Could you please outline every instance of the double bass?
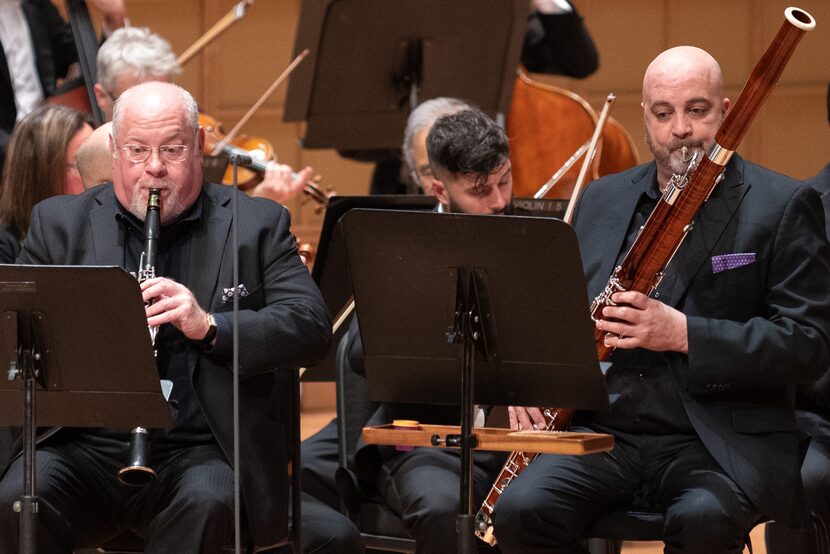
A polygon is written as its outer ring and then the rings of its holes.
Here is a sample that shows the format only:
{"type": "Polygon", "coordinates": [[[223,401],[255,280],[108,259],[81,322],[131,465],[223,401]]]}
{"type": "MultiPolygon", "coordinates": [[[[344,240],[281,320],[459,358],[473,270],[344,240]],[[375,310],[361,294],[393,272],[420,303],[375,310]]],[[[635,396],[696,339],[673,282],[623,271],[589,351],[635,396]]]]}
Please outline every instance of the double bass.
{"type": "MultiPolygon", "coordinates": [[[[506,132],[511,142],[511,155],[514,195],[518,197],[533,197],[538,188],[580,148],[591,137],[598,122],[598,115],[588,102],[576,94],[558,87],[536,81],[519,69],[507,118],[506,132]]],[[[589,168],[588,179],[592,180],[607,174],[619,172],[634,166],[639,162],[636,148],[629,134],[617,121],[610,117],[603,129],[597,153],[589,168]]],[[[570,197],[580,168],[576,164],[545,197],[566,199],[570,197]]]]}
{"type": "Polygon", "coordinates": [[[81,69],[81,77],[66,83],[51,96],[47,99],[47,103],[62,105],[90,115],[96,128],[104,122],[103,114],[97,103],[94,92],[94,85],[96,81],[96,61],[98,46],[98,41],[93,27],[85,0],[66,0],[66,7],[78,55],[78,62],[81,69]]]}

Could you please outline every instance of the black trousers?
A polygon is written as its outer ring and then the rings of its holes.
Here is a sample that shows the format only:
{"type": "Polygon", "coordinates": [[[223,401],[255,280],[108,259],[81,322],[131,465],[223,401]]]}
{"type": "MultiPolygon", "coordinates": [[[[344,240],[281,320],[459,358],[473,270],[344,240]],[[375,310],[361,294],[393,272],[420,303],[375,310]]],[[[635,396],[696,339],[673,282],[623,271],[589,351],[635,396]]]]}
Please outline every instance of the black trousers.
{"type": "MultiPolygon", "coordinates": [[[[95,448],[88,441],[66,438],[53,444],[44,446],[36,452],[36,491],[39,498],[38,529],[38,553],[70,553],[74,547],[96,546],[127,529],[144,538],[146,553],[219,553],[224,544],[233,542],[233,473],[217,445],[203,445],[167,451],[153,456],[152,464],[159,477],[147,487],[135,488],[121,485],[115,477],[125,458],[112,449],[95,448]]],[[[16,552],[18,543],[18,515],[11,510],[12,503],[21,495],[23,460],[19,457],[10,467],[0,482],[0,552],[16,552]]]]}
{"type": "Polygon", "coordinates": [[[799,427],[809,433],[812,437],[808,451],[802,465],[801,474],[807,503],[812,515],[813,528],[802,530],[789,529],[780,524],[773,522],[766,525],[765,541],[768,554],[811,554],[821,552],[827,553],[830,546],[830,422],[818,414],[805,411],[797,411],[796,416],[799,427]]]}
{"type": "Polygon", "coordinates": [[[302,485],[303,491],[334,509],[340,509],[340,499],[335,480],[335,473],[339,466],[336,419],[331,421],[316,433],[301,443],[302,473],[302,485]]]}
{"type": "MultiPolygon", "coordinates": [[[[411,536],[416,540],[418,553],[448,553],[456,551],[456,520],[459,504],[461,463],[459,451],[433,448],[417,448],[413,451],[401,453],[384,462],[378,481],[379,490],[390,508],[401,517],[411,536]]],[[[476,451],[474,455],[473,479],[474,487],[474,496],[473,512],[475,513],[493,484],[507,455],[501,453],[476,451]]],[[[491,548],[482,542],[483,548],[491,548]]]]}
{"type": "MultiPolygon", "coordinates": [[[[39,498],[38,531],[38,551],[45,553],[70,553],[75,548],[98,546],[127,529],[144,538],[146,553],[219,553],[225,545],[233,545],[233,471],[216,445],[205,445],[154,454],[152,465],[159,475],[153,483],[143,488],[126,487],[117,481],[115,472],[123,466],[123,454],[107,449],[95,448],[86,442],[65,440],[37,450],[37,493],[39,498]]],[[[348,518],[310,497],[302,497],[303,552],[318,554],[363,553],[363,548],[358,531],[348,518]]],[[[12,510],[12,503],[21,496],[23,461],[18,457],[0,481],[0,553],[16,552],[19,544],[19,515],[12,510]]]]}
{"type": "Polygon", "coordinates": [[[541,455],[506,489],[496,505],[494,513],[495,532],[503,552],[544,553],[569,553],[586,552],[579,541],[584,530],[604,514],[634,506],[659,510],[665,514],[664,542],[665,552],[724,553],[741,553],[748,533],[762,515],[746,497],[734,481],[727,476],[696,437],[676,436],[634,436],[615,433],[615,449],[610,452],[584,456],[541,455]]]}

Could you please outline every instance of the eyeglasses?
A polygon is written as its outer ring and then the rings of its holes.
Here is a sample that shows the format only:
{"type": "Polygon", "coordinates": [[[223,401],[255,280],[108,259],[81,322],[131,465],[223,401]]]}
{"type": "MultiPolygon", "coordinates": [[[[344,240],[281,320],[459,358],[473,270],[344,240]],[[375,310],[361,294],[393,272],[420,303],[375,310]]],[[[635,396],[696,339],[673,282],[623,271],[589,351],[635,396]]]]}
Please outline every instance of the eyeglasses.
{"type": "Polygon", "coordinates": [[[188,148],[186,145],[162,145],[157,148],[153,148],[146,145],[136,144],[126,144],[117,148],[124,151],[126,159],[132,163],[142,163],[147,161],[150,157],[153,151],[158,151],[160,157],[164,162],[171,163],[178,163],[184,161],[187,156],[188,148]]]}

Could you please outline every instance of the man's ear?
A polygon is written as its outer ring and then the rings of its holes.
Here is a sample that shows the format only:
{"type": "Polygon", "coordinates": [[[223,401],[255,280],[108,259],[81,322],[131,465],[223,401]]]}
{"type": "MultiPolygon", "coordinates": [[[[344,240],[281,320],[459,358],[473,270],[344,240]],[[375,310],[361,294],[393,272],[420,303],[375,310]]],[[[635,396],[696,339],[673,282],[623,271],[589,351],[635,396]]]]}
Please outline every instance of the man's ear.
{"type": "Polygon", "coordinates": [[[100,84],[96,83],[93,88],[94,88],[94,93],[96,100],[96,102],[102,111],[106,111],[104,106],[108,103],[111,104],[112,100],[110,96],[100,84]]]}
{"type": "Polygon", "coordinates": [[[448,206],[449,204],[448,193],[446,187],[442,181],[433,178],[432,185],[432,195],[436,197],[441,204],[448,206]]]}

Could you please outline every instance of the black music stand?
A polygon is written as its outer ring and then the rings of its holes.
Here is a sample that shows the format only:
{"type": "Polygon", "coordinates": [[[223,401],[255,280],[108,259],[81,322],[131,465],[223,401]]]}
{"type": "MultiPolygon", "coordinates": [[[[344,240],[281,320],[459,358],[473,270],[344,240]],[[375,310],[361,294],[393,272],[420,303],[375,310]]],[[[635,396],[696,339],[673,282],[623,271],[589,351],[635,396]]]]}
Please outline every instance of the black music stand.
{"type": "Polygon", "coordinates": [[[167,402],[162,394],[144,311],[144,305],[136,279],[118,267],[30,266],[0,265],[0,354],[8,366],[7,379],[0,379],[0,426],[24,426],[24,495],[14,509],[20,513],[21,553],[36,552],[35,433],[36,425],[48,426],[132,428],[138,426],[153,428],[171,428],[172,421],[167,402]]]}
{"type": "Polygon", "coordinates": [[[352,210],[341,222],[358,314],[370,395],[373,400],[461,405],[461,435],[449,444],[462,448],[462,472],[459,511],[459,551],[474,551],[471,465],[475,436],[472,432],[473,403],[548,406],[593,410],[604,409],[609,404],[605,383],[597,358],[585,281],[574,230],[561,221],[547,218],[352,210]]]}
{"type": "MultiPolygon", "coordinates": [[[[373,195],[371,196],[333,196],[329,200],[319,238],[315,260],[312,271],[312,277],[320,290],[330,313],[336,315],[348,304],[352,296],[344,247],[338,223],[342,216],[350,210],[360,208],[429,211],[436,207],[437,199],[431,196],[419,195],[373,195]]],[[[303,373],[302,381],[335,381],[336,353],[334,347],[323,359],[303,373]]],[[[333,344],[338,344],[349,325],[343,324],[333,336],[333,344]]]]}
{"type": "Polygon", "coordinates": [[[309,56],[290,77],[284,115],[285,121],[308,121],[303,147],[354,150],[398,148],[410,109],[424,100],[440,96],[462,97],[492,116],[508,109],[525,32],[528,0],[307,0],[302,3],[294,51],[296,56],[305,49],[311,50],[309,56]]]}

